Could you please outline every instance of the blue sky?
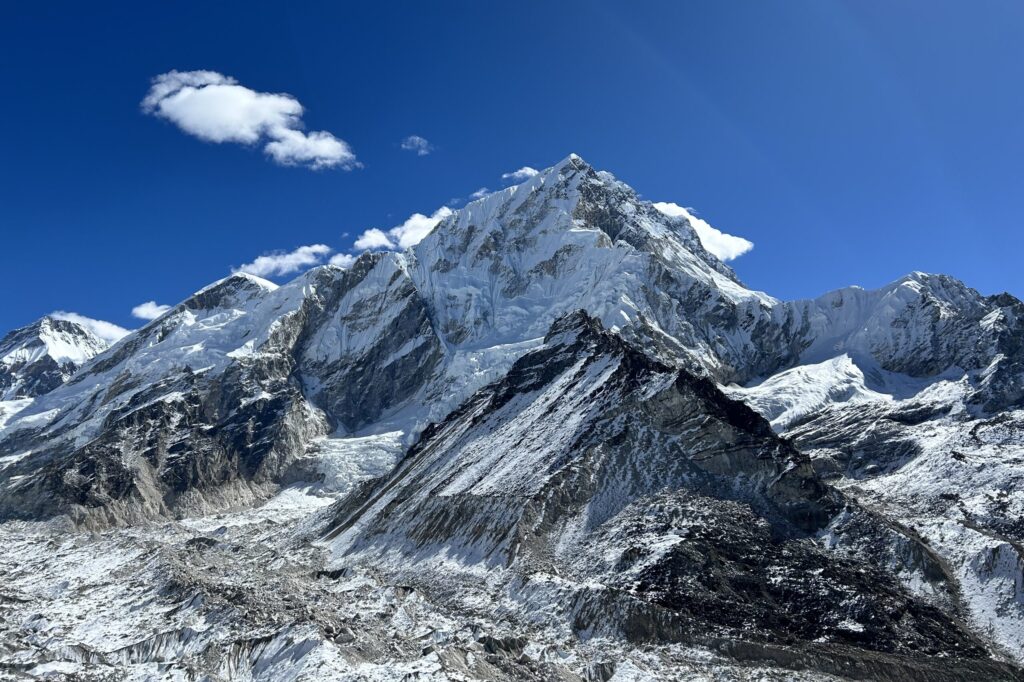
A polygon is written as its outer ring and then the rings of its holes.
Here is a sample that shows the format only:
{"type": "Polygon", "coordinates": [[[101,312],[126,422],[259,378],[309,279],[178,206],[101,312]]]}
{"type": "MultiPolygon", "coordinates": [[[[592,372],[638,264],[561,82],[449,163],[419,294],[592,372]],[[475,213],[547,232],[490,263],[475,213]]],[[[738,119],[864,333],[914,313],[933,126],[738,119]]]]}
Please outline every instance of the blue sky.
{"type": "Polygon", "coordinates": [[[652,199],[694,207],[712,225],[756,244],[732,264],[746,283],[782,298],[808,297],[848,284],[876,287],[913,270],[951,273],[983,292],[1024,294],[1021,225],[1024,194],[1024,4],[1015,0],[945,1],[589,2],[301,4],[165,3],[6,7],[0,23],[0,126],[0,265],[5,291],[0,330],[24,324],[52,310],[67,310],[133,327],[132,307],[149,300],[169,304],[265,253],[319,243],[344,252],[367,228],[391,229],[415,213],[428,214],[483,187],[501,188],[503,174],[525,166],[542,168],[575,151],[652,199]],[[195,120],[142,108],[153,78],[172,71],[208,70],[230,77],[254,93],[286,93],[302,104],[304,132],[327,131],[325,151],[278,149],[285,166],[263,152],[269,142],[296,142],[293,123],[265,124],[255,144],[205,142],[179,127],[195,120]],[[429,154],[401,148],[411,134],[429,140],[429,154]],[[312,171],[316,158],[335,165],[312,171]]]}

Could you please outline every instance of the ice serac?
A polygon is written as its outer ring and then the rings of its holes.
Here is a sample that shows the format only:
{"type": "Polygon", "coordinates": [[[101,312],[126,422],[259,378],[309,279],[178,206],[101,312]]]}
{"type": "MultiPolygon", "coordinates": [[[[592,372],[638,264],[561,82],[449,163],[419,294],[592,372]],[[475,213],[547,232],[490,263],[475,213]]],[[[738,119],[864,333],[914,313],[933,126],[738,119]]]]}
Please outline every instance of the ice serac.
{"type": "Polygon", "coordinates": [[[16,329],[0,339],[0,401],[11,401],[19,399],[33,398],[46,393],[66,382],[82,365],[107,347],[107,343],[75,322],[46,316],[28,326],[16,329]]]}

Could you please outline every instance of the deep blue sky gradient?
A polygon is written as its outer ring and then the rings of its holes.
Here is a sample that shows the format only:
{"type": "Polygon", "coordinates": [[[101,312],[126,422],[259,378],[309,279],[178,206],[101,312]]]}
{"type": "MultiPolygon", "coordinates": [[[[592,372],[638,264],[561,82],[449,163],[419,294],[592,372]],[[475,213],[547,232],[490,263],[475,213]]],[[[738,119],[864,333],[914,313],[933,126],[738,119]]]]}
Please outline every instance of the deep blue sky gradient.
{"type": "Polygon", "coordinates": [[[500,174],[527,165],[543,168],[572,152],[614,173],[648,198],[693,206],[711,225],[755,241],[755,250],[732,263],[745,283],[783,298],[809,297],[848,284],[876,287],[912,270],[951,273],[985,293],[1024,293],[1021,222],[1024,211],[1024,4],[1016,0],[915,0],[692,2],[521,2],[512,3],[242,3],[10,4],[0,11],[0,275],[3,281],[0,331],[60,308],[134,327],[130,308],[148,299],[170,304],[263,252],[321,242],[343,250],[365,227],[391,227],[415,211],[427,213],[482,186],[501,188],[500,174]],[[364,169],[316,171],[273,165],[257,148],[204,143],[139,110],[152,76],[171,70],[217,70],[256,90],[291,93],[306,107],[305,122],[310,130],[326,130],[351,143],[364,169]],[[422,134],[438,148],[423,158],[399,149],[402,137],[422,134]]]}

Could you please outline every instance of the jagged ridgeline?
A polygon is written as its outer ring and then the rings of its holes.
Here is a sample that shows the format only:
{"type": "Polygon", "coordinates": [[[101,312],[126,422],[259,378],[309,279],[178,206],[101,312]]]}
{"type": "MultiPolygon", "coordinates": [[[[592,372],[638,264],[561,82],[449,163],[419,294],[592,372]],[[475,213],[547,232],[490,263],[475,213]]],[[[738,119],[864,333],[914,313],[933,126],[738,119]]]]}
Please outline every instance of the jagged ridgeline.
{"type": "Polygon", "coordinates": [[[986,297],[950,277],[915,273],[875,292],[852,287],[806,301],[785,302],[746,288],[731,269],[705,250],[688,219],[664,215],[620,181],[573,156],[520,185],[484,197],[447,217],[419,244],[402,253],[363,253],[350,268],[321,266],[282,286],[237,274],[200,291],[110,348],[74,323],[47,318],[0,341],[0,514],[14,549],[3,569],[12,590],[0,639],[0,664],[27,675],[39,665],[98,675],[202,678],[391,679],[390,673],[489,679],[791,678],[824,679],[1019,679],[1024,658],[1024,501],[1019,493],[1024,461],[1024,305],[1008,294],[986,297]],[[83,546],[115,568],[121,589],[81,568],[83,546]],[[94,638],[73,617],[81,609],[98,609],[109,636],[94,638]],[[38,541],[58,547],[39,571],[38,541]]]}

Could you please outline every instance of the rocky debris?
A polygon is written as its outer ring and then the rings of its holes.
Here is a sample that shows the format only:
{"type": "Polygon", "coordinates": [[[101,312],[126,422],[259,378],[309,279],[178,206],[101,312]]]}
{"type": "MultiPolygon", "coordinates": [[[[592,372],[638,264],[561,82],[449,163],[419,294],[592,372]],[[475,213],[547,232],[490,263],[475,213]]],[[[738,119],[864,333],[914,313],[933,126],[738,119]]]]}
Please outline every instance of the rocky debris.
{"type": "MultiPolygon", "coordinates": [[[[269,524],[251,511],[153,526],[117,529],[98,534],[79,534],[9,523],[0,528],[0,539],[9,550],[0,560],[0,571],[5,587],[0,600],[0,677],[25,678],[52,676],[84,680],[165,679],[339,680],[392,680],[397,676],[454,679],[581,681],[603,679],[615,671],[670,679],[697,676],[739,680],[763,679],[771,670],[756,664],[737,664],[725,655],[678,646],[641,650],[614,640],[579,641],[538,626],[513,633],[506,626],[449,609],[416,589],[389,584],[368,570],[351,570],[332,576],[318,576],[329,556],[308,538],[308,522],[301,513],[269,524]]],[[[812,679],[789,673],[786,679],[812,679]]]]}

